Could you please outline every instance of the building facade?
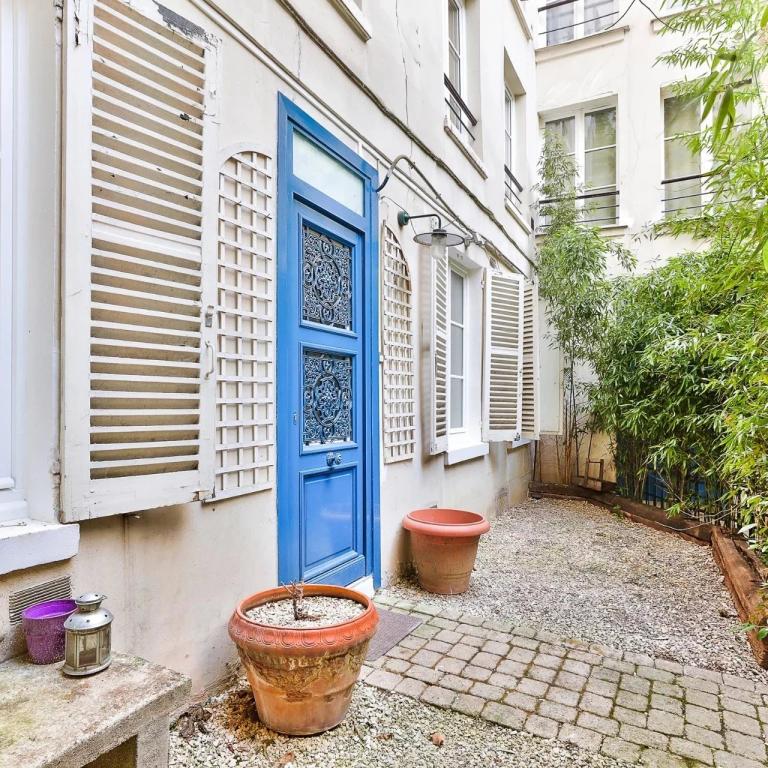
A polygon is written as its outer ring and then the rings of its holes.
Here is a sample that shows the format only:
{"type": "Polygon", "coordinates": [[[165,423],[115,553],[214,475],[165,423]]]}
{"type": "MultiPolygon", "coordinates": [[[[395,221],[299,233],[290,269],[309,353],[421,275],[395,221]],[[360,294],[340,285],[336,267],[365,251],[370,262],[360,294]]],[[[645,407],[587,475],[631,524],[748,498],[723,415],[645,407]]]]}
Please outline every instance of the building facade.
{"type": "Polygon", "coordinates": [[[263,588],[298,579],[354,584],[367,591],[396,577],[410,560],[400,519],[410,509],[435,505],[472,508],[490,516],[526,496],[534,441],[548,415],[539,387],[539,314],[533,275],[532,200],[542,100],[536,93],[535,20],[518,0],[451,0],[427,3],[363,0],[167,0],[68,0],[53,4],[4,0],[0,6],[0,212],[0,652],[4,658],[21,651],[19,612],[28,603],[67,592],[102,591],[115,615],[114,646],[189,673],[198,689],[215,683],[235,656],[225,626],[237,599],[263,588]]]}

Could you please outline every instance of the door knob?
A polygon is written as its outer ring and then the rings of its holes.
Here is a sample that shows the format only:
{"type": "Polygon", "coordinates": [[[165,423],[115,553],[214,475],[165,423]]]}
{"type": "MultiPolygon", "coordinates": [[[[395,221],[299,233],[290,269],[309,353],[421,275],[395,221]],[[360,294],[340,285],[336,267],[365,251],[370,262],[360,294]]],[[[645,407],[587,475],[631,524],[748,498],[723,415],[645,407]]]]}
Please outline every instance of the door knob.
{"type": "Polygon", "coordinates": [[[328,466],[331,467],[341,464],[342,458],[340,453],[328,452],[326,455],[326,461],[328,466]]]}

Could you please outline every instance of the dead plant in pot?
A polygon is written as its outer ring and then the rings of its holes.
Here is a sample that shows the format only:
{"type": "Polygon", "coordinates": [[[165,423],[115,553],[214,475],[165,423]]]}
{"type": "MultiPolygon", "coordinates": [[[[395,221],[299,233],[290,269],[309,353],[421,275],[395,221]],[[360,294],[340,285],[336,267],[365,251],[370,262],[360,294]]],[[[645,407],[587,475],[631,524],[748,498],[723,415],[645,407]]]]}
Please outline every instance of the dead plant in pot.
{"type": "Polygon", "coordinates": [[[378,616],[372,601],[360,592],[338,586],[294,583],[289,585],[256,593],[240,602],[229,621],[229,634],[236,646],[250,683],[259,717],[270,729],[289,735],[311,735],[333,728],[344,719],[370,641],[378,625],[378,616]]]}

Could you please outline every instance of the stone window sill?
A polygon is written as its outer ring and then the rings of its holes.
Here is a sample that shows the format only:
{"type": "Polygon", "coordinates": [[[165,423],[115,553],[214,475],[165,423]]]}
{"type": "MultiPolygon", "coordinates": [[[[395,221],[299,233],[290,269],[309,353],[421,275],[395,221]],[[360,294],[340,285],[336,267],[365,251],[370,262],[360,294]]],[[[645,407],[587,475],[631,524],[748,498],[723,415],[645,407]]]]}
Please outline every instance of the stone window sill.
{"type": "Polygon", "coordinates": [[[471,444],[452,447],[450,445],[444,456],[444,465],[448,466],[475,459],[489,454],[489,444],[486,442],[480,442],[471,444]]]}
{"type": "Polygon", "coordinates": [[[488,175],[484,165],[473,149],[469,146],[461,135],[457,133],[448,117],[444,117],[444,129],[446,133],[453,141],[482,178],[487,179],[488,175]]]}
{"type": "Polygon", "coordinates": [[[358,5],[352,0],[330,0],[345,21],[360,38],[364,43],[372,38],[372,27],[369,20],[358,5]]]}
{"type": "Polygon", "coordinates": [[[68,559],[77,554],[79,546],[79,525],[52,523],[26,518],[17,518],[0,523],[0,575],[36,566],[68,559]]]}

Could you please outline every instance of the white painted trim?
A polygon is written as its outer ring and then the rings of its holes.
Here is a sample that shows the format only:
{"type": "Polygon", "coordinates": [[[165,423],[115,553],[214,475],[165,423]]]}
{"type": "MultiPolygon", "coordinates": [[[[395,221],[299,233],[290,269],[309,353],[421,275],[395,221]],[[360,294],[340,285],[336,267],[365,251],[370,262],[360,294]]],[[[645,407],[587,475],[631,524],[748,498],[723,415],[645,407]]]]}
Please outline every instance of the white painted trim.
{"type": "Polygon", "coordinates": [[[27,518],[19,518],[0,524],[0,575],[28,568],[71,558],[77,554],[79,546],[79,525],[75,524],[64,525],[56,523],[49,523],[27,518]]]}
{"type": "Polygon", "coordinates": [[[451,448],[445,453],[444,460],[444,465],[449,466],[484,456],[489,453],[489,442],[482,442],[474,444],[459,447],[451,448]]]}
{"type": "Polygon", "coordinates": [[[372,26],[370,21],[359,6],[352,0],[330,0],[341,16],[350,27],[360,38],[364,43],[372,38],[372,26]]]}

